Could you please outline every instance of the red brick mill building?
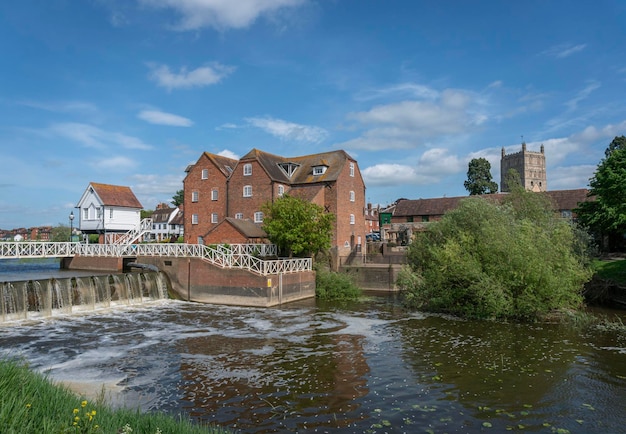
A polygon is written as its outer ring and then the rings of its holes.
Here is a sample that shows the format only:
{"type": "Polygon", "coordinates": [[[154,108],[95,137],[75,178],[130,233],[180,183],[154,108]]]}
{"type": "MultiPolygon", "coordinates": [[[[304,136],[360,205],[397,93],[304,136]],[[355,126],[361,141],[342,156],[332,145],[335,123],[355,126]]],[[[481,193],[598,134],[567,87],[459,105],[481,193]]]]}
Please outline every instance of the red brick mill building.
{"type": "Polygon", "coordinates": [[[261,228],[263,221],[262,207],[267,202],[272,202],[286,194],[303,199],[321,206],[328,212],[336,216],[332,237],[332,253],[336,259],[362,255],[365,243],[365,186],[357,162],[343,150],[287,158],[254,149],[238,160],[206,152],[201,155],[197,162],[186,169],[187,174],[184,180],[184,223],[185,243],[211,244],[223,242],[221,234],[229,233],[229,240],[237,240],[241,242],[259,242],[259,232],[247,230],[234,231],[232,219],[245,220],[261,228]],[[219,225],[230,226],[220,230],[219,225]]]}

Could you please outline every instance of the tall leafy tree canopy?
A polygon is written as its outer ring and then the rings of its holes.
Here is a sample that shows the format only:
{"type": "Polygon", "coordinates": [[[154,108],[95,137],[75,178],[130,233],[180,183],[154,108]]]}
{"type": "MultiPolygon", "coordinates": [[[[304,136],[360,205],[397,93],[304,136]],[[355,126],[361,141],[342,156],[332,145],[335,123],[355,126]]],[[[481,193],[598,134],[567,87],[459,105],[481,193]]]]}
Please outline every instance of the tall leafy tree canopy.
{"type": "Polygon", "coordinates": [[[264,216],[263,228],[271,241],[276,244],[282,254],[300,256],[313,255],[330,247],[332,238],[332,225],[335,219],[334,214],[326,213],[321,206],[287,195],[273,202],[267,202],[262,209],[264,216]]]}
{"type": "Polygon", "coordinates": [[[467,175],[468,179],[464,182],[464,186],[470,195],[476,195],[497,193],[498,188],[498,184],[492,180],[492,176],[490,172],[491,166],[488,160],[482,157],[473,159],[469,162],[467,175]]]}
{"type": "Polygon", "coordinates": [[[171,203],[175,206],[177,207],[184,203],[184,190],[182,189],[180,190],[178,190],[172,198],[172,199],[171,203]]]}
{"type": "Polygon", "coordinates": [[[589,184],[589,196],[595,196],[596,200],[582,203],[576,211],[580,223],[595,232],[607,234],[614,233],[620,234],[626,232],[626,136],[620,136],[614,138],[605,151],[605,158],[601,160],[589,184]]]}

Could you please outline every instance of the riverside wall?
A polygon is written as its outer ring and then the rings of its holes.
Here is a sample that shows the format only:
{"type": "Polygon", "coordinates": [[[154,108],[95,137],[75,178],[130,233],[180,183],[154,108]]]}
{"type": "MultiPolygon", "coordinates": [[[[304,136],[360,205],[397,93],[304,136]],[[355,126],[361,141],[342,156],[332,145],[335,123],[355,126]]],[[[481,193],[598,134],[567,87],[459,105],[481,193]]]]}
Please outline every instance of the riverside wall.
{"type": "Polygon", "coordinates": [[[61,267],[69,269],[121,271],[130,261],[155,266],[168,277],[169,285],[174,297],[184,300],[205,303],[243,306],[270,307],[315,296],[315,271],[260,276],[243,269],[226,269],[215,266],[199,258],[139,256],[135,258],[118,258],[78,257],[64,258],[61,267]]]}

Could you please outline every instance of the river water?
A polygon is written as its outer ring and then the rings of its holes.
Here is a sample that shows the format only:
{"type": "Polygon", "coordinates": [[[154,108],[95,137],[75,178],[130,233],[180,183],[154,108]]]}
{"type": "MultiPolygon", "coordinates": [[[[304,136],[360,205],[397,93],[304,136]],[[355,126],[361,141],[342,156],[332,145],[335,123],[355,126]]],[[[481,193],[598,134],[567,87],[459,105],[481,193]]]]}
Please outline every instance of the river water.
{"type": "Polygon", "coordinates": [[[580,333],[558,325],[526,325],[468,321],[404,310],[394,297],[370,296],[358,302],[330,305],[312,299],[269,309],[216,306],[168,300],[89,313],[18,322],[0,326],[0,353],[26,358],[33,368],[80,389],[93,392],[104,386],[110,403],[189,417],[197,422],[216,424],[244,433],[294,432],[375,433],[427,432],[444,433],[504,432],[617,433],[626,431],[626,336],[602,331],[580,333]]]}

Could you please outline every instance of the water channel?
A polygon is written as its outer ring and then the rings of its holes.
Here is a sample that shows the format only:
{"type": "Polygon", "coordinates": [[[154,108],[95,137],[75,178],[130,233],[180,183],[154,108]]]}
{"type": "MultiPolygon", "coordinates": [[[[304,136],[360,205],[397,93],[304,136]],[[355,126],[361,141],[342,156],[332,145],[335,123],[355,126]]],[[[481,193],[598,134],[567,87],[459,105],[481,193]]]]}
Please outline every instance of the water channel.
{"type": "Polygon", "coordinates": [[[626,336],[598,330],[582,333],[554,324],[525,325],[470,321],[403,310],[394,297],[370,296],[356,303],[325,304],[313,299],[269,309],[228,307],[164,300],[85,313],[14,322],[0,326],[0,354],[23,357],[36,369],[89,394],[104,387],[111,405],[139,406],[143,411],[162,411],[248,433],[298,432],[363,433],[404,432],[461,433],[490,432],[626,433],[626,336]]]}

